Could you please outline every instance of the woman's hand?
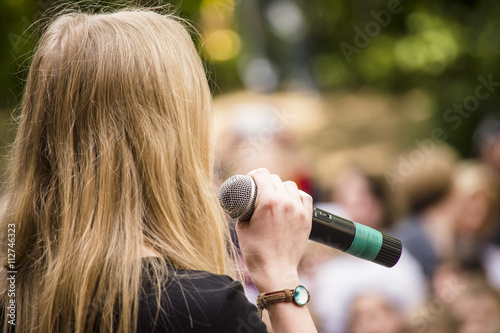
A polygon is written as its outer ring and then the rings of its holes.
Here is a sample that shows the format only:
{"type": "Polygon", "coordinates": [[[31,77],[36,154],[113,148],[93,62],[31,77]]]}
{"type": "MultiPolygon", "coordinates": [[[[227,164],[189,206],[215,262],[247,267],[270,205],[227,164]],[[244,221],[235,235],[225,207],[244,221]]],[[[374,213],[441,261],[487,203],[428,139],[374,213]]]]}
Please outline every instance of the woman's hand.
{"type": "Polygon", "coordinates": [[[258,190],[258,194],[256,200],[254,213],[250,221],[239,221],[237,227],[238,238],[242,253],[254,283],[260,292],[266,292],[288,288],[292,288],[299,284],[297,267],[304,252],[311,229],[312,219],[312,200],[311,196],[299,190],[294,182],[288,181],[284,182],[276,175],[271,175],[267,169],[258,169],[248,174],[255,180],[258,190]]]}

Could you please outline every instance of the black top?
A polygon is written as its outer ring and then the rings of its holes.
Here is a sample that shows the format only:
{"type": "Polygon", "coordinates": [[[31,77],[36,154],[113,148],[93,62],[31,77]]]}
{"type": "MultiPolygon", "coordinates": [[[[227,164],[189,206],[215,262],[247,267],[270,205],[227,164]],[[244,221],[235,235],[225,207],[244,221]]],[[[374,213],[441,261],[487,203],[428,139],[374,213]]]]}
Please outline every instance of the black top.
{"type": "Polygon", "coordinates": [[[233,280],[228,276],[212,274],[207,272],[170,269],[168,280],[163,286],[161,301],[162,310],[155,323],[156,311],[156,295],[150,282],[144,280],[140,302],[138,322],[138,332],[153,332],[157,333],[172,332],[220,333],[251,332],[256,333],[267,332],[266,326],[259,317],[256,306],[250,303],[245,296],[241,283],[233,280]]]}
{"type": "MultiPolygon", "coordinates": [[[[143,263],[145,271],[143,275],[139,306],[138,325],[137,332],[144,333],[238,333],[262,333],[267,332],[266,326],[258,315],[257,308],[247,300],[241,283],[233,280],[228,276],[199,271],[180,270],[170,267],[167,281],[162,286],[160,302],[161,310],[157,308],[157,294],[146,272],[150,269],[149,260],[155,260],[151,258],[144,258],[143,263]]],[[[6,316],[0,305],[0,332],[5,322],[6,316]]],[[[15,326],[10,326],[11,332],[15,332],[15,326]]]]}

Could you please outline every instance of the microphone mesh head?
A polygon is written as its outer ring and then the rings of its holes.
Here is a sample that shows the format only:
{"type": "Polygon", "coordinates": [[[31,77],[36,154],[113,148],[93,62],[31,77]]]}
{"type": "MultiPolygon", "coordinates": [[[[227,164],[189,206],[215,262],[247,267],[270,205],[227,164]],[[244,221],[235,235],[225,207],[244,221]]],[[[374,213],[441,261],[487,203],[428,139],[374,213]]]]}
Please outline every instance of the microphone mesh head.
{"type": "Polygon", "coordinates": [[[252,217],[254,210],[255,202],[257,194],[257,188],[254,181],[250,176],[244,175],[235,175],[226,180],[221,186],[219,192],[219,202],[226,213],[232,218],[244,221],[248,220],[252,217]]]}

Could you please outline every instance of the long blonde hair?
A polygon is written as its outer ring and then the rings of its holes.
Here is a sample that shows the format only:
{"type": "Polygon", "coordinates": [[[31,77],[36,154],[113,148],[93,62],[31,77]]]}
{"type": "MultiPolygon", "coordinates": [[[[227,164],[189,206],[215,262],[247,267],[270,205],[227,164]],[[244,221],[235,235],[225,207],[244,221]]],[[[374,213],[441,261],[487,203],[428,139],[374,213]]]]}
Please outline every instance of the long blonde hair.
{"type": "MultiPolygon", "coordinates": [[[[6,210],[1,223],[2,233],[1,254],[3,265],[7,265],[7,224],[15,224],[17,332],[90,332],[99,324],[100,331],[135,331],[141,273],[140,256],[145,247],[150,249],[178,268],[232,274],[227,228],[212,186],[213,149],[211,98],[202,62],[186,28],[175,16],[134,9],[102,14],[71,13],[60,16],[50,24],[40,40],[32,61],[21,108],[21,118],[14,149],[10,187],[7,197],[6,210]]],[[[4,309],[8,304],[5,268],[0,282],[4,309]]],[[[155,282],[159,292],[160,278],[155,282]]]]}

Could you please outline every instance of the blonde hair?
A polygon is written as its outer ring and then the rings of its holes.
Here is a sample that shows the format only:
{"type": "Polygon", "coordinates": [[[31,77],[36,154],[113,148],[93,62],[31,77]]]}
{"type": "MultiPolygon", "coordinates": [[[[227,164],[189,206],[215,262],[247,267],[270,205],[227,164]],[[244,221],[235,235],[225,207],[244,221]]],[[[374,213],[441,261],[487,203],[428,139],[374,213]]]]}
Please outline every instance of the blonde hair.
{"type": "MultiPolygon", "coordinates": [[[[480,195],[484,200],[485,204],[484,219],[482,224],[479,228],[477,237],[489,237],[494,230],[495,226],[499,197],[498,197],[494,173],[485,165],[478,161],[468,160],[458,164],[453,174],[454,180],[454,187],[455,191],[461,192],[465,197],[468,203],[472,202],[471,198],[480,195]]],[[[479,217],[482,215],[476,213],[474,216],[479,217]]],[[[459,215],[459,218],[464,219],[463,215],[459,215]]]]}
{"type": "Polygon", "coordinates": [[[434,205],[442,201],[449,195],[453,182],[452,176],[453,170],[457,162],[457,153],[452,147],[445,145],[438,145],[427,155],[422,151],[416,150],[406,156],[411,156],[412,153],[420,153],[422,161],[416,162],[407,162],[409,165],[409,173],[402,182],[397,185],[396,191],[400,191],[407,202],[407,204],[411,214],[419,214],[434,205]]]}
{"type": "MultiPolygon", "coordinates": [[[[22,103],[20,124],[15,144],[12,176],[5,215],[2,219],[2,263],[7,267],[7,224],[15,224],[17,332],[89,332],[99,326],[101,332],[117,331],[121,332],[136,331],[141,274],[141,251],[150,248],[171,264],[182,269],[207,271],[220,274],[233,274],[227,226],[220,209],[212,184],[213,153],[211,97],[202,62],[187,30],[177,17],[141,10],[122,10],[114,13],[98,14],[69,13],[58,17],[43,34],[33,58],[22,103]]],[[[6,270],[2,270],[1,291],[6,290],[6,270]]],[[[9,300],[5,292],[0,296],[5,310],[9,300]]],[[[160,292],[161,276],[156,274],[156,286],[160,292]]],[[[162,268],[154,261],[156,272],[162,268]]]]}

